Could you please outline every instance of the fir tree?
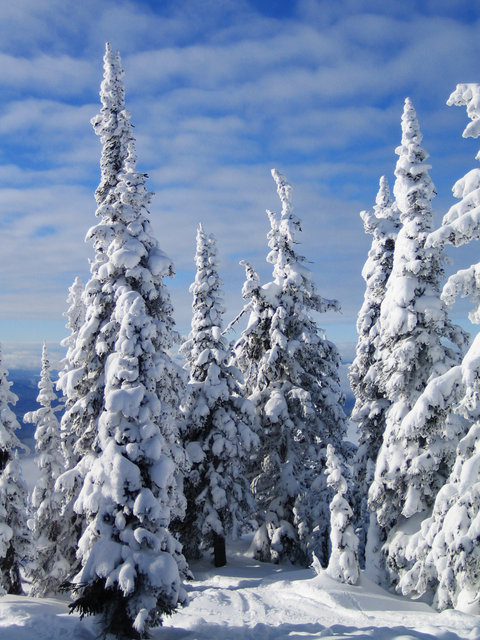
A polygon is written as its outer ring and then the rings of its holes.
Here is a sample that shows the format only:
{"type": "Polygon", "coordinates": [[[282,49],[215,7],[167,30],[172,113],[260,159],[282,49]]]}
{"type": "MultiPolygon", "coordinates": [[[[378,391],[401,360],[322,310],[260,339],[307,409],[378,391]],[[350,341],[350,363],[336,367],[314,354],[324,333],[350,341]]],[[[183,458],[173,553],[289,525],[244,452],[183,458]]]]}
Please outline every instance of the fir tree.
{"type": "Polygon", "coordinates": [[[185,493],[188,503],[186,515],[182,525],[184,550],[188,558],[198,556],[199,549],[213,546],[215,567],[225,564],[225,536],[238,534],[248,515],[255,510],[246,473],[246,460],[258,443],[254,412],[251,402],[242,398],[239,385],[240,371],[228,363],[230,354],[222,333],[223,302],[221,290],[222,283],[219,277],[216,243],[212,235],[207,236],[200,225],[197,234],[196,265],[197,269],[195,280],[190,289],[193,295],[193,309],[192,330],[182,349],[187,359],[190,372],[189,393],[184,408],[186,419],[186,448],[193,465],[185,484],[185,493]]]}
{"type": "Polygon", "coordinates": [[[358,582],[359,574],[358,549],[358,538],[355,534],[352,524],[353,511],[345,498],[348,489],[346,481],[342,474],[340,463],[332,446],[328,444],[326,464],[327,485],[334,491],[334,496],[330,504],[331,520],[330,532],[331,550],[327,572],[329,576],[338,581],[353,585],[358,582]]]}
{"type": "Polygon", "coordinates": [[[56,480],[64,470],[65,462],[61,452],[59,423],[55,413],[61,409],[50,377],[50,365],[45,344],[42,351],[42,365],[37,401],[41,407],[35,411],[25,414],[24,421],[35,424],[36,462],[40,472],[40,477],[35,487],[31,498],[32,516],[28,523],[33,535],[35,553],[29,568],[29,575],[32,584],[30,595],[42,597],[58,592],[60,584],[64,581],[70,570],[69,560],[63,556],[59,542],[61,530],[61,495],[54,490],[56,480]],[[51,404],[57,402],[57,407],[51,404]]]}
{"type": "Polygon", "coordinates": [[[91,277],[85,287],[86,320],[79,330],[71,360],[72,369],[66,373],[65,386],[69,411],[70,430],[77,435],[75,450],[85,473],[85,479],[74,509],[86,518],[87,526],[79,542],[81,569],[73,580],[76,599],[71,606],[83,615],[99,613],[104,633],[121,638],[144,638],[150,627],[159,625],[164,614],[172,612],[185,597],[179,574],[187,569],[179,545],[168,529],[171,519],[183,515],[185,501],[180,486],[185,454],[179,443],[179,406],[184,393],[183,373],[167,353],[174,339],[172,308],[163,277],[174,274],[171,262],[159,248],[150,228],[148,208],[151,197],[145,187],[145,174],[137,172],[133,130],[125,106],[120,57],[106,45],[105,71],[101,89],[102,113],[91,121],[103,144],[101,163],[102,177],[96,193],[98,222],[86,235],[95,248],[95,257],[91,264],[91,277]]]}
{"type": "MultiPolygon", "coordinates": [[[[450,476],[436,497],[431,517],[424,520],[420,532],[412,538],[407,549],[407,557],[413,565],[400,581],[400,587],[405,594],[426,597],[441,609],[452,606],[471,613],[480,613],[480,554],[478,548],[478,522],[480,518],[480,487],[478,471],[480,463],[480,386],[479,382],[480,360],[480,334],[477,334],[461,364],[431,382],[406,420],[411,428],[417,428],[417,424],[430,421],[440,414],[445,414],[449,424],[455,425],[451,440],[463,435],[456,449],[450,476]]],[[[475,168],[454,184],[453,195],[461,200],[451,207],[445,216],[441,227],[429,235],[427,242],[428,246],[441,247],[447,243],[461,245],[480,237],[478,214],[480,203],[480,169],[475,168]]],[[[452,304],[458,295],[471,295],[476,307],[469,315],[471,321],[478,324],[480,320],[480,263],[451,275],[444,288],[442,297],[447,304],[452,304]]],[[[446,104],[466,106],[471,121],[463,133],[464,137],[478,137],[480,133],[480,84],[459,84],[446,104]]]]}
{"type": "Polygon", "coordinates": [[[22,588],[20,570],[27,556],[30,546],[30,537],[27,525],[27,490],[23,480],[21,469],[18,459],[17,449],[23,447],[14,432],[21,427],[9,405],[16,405],[18,398],[10,389],[12,383],[8,381],[8,371],[3,367],[1,350],[0,352],[0,595],[7,593],[17,595],[22,594],[22,588]]]}
{"type": "MultiPolygon", "coordinates": [[[[422,432],[413,434],[402,428],[402,420],[421,394],[429,380],[443,373],[459,362],[459,354],[453,343],[464,341],[465,335],[450,323],[445,305],[440,299],[440,282],[443,275],[443,254],[441,250],[425,247],[426,238],[432,227],[432,214],[431,203],[435,190],[428,173],[427,154],[421,146],[422,137],[414,108],[407,97],[402,118],[402,144],[395,150],[399,157],[395,171],[396,179],[394,192],[403,225],[398,234],[395,246],[393,265],[380,314],[381,336],[379,351],[378,377],[380,386],[390,404],[386,417],[386,427],[383,442],[378,455],[374,480],[369,493],[370,506],[375,510],[381,536],[376,545],[377,549],[401,518],[408,518],[431,507],[438,491],[445,479],[441,464],[412,473],[412,462],[422,450],[435,447],[442,437],[438,429],[426,429],[422,432]]],[[[405,564],[402,545],[390,538],[383,546],[391,581],[396,582],[405,564]]]]}
{"type": "Polygon", "coordinates": [[[252,487],[257,502],[265,514],[265,520],[255,535],[253,546],[256,558],[276,562],[283,558],[307,564],[313,551],[325,562],[328,554],[328,504],[330,495],[325,483],[323,471],[327,443],[342,449],[345,423],[338,372],[339,356],[335,346],[324,337],[312,317],[312,312],[339,308],[336,302],[323,299],[317,292],[305,259],[296,252],[297,233],[302,229],[299,219],[292,212],[291,187],[280,173],[272,170],[282,204],[281,218],[268,211],[272,230],[268,234],[270,251],[267,260],[274,265],[272,282],[261,287],[256,272],[247,264],[247,279],[243,291],[244,297],[250,298],[247,308],[250,313],[248,325],[235,347],[236,361],[245,375],[245,390],[254,404],[261,426],[261,440],[252,487]]]}
{"type": "Polygon", "coordinates": [[[380,338],[380,307],[385,295],[387,282],[392,269],[395,241],[400,227],[399,212],[391,197],[387,179],[382,176],[373,212],[362,210],[361,215],[366,233],[373,234],[372,245],[362,272],[366,287],[363,304],[358,315],[357,330],[359,335],[356,351],[356,356],[349,370],[350,384],[355,397],[355,405],[350,419],[358,424],[359,444],[354,463],[355,490],[352,502],[355,506],[355,520],[359,526],[360,543],[359,554],[363,565],[364,559],[366,534],[369,527],[370,514],[367,507],[367,493],[373,478],[374,467],[381,444],[385,427],[385,413],[389,406],[389,402],[385,394],[379,387],[377,369],[378,349],[380,338]]]}

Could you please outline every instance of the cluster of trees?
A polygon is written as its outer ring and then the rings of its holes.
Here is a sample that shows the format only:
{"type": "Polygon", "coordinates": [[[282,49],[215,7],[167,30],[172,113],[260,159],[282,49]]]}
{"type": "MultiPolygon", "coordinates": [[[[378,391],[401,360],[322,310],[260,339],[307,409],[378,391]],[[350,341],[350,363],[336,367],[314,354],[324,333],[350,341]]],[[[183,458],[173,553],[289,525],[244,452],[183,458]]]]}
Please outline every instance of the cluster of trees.
{"type": "MultiPolygon", "coordinates": [[[[448,308],[458,295],[469,296],[478,304],[480,264],[452,275],[442,288],[445,244],[461,245],[480,237],[480,169],[474,169],[454,184],[453,195],[461,200],[446,213],[441,228],[433,230],[431,203],[436,191],[428,174],[427,154],[421,146],[422,137],[413,105],[407,98],[402,119],[402,138],[395,172],[394,201],[383,177],[373,212],[362,212],[366,232],[373,235],[373,243],[363,273],[367,289],[358,320],[359,341],[350,377],[356,400],[352,419],[358,423],[360,437],[354,465],[357,484],[354,507],[362,535],[361,558],[373,579],[413,597],[422,597],[440,609],[451,607],[480,613],[480,457],[479,422],[480,339],[478,334],[469,348],[467,334],[448,319],[448,308]]],[[[459,84],[446,104],[466,106],[471,122],[464,131],[464,137],[480,136],[480,84],[459,84]]],[[[470,315],[471,322],[480,322],[478,306],[470,315]]]]}
{"type": "MultiPolygon", "coordinates": [[[[25,578],[33,595],[45,596],[68,588],[73,594],[72,610],[100,616],[105,634],[139,639],[188,598],[182,582],[191,577],[188,562],[213,549],[215,566],[226,563],[226,538],[253,531],[252,552],[258,560],[322,565],[334,579],[356,584],[361,566],[380,583],[429,599],[440,608],[476,606],[480,584],[479,381],[480,343],[476,339],[468,351],[467,334],[449,320],[447,309],[458,293],[480,299],[480,264],[451,277],[441,293],[445,243],[461,244],[479,236],[480,169],[473,170],[453,187],[461,202],[451,208],[439,230],[433,231],[431,203],[434,193],[414,107],[405,101],[393,199],[383,177],[374,210],[360,214],[374,241],[363,272],[367,287],[358,322],[359,340],[350,378],[356,401],[352,416],[360,431],[358,448],[347,441],[339,374],[340,354],[317,325],[313,314],[339,309],[338,302],[321,298],[297,246],[302,223],[293,213],[290,184],[277,170],[272,171],[283,210],[278,216],[269,210],[268,261],[273,267],[272,281],[262,284],[253,266],[243,261],[247,276],[242,291],[247,326],[235,344],[227,344],[222,291],[215,238],[198,227],[191,332],[183,342],[177,334],[165,278],[174,275],[174,267],[152,234],[148,211],[150,196],[136,164],[135,143],[125,101],[121,58],[107,44],[101,93],[102,110],[91,122],[102,143],[101,180],[96,192],[98,222],[86,235],[96,251],[87,284],[75,279],[68,296],[66,354],[56,385],[62,397],[57,399],[44,347],[37,410],[24,417],[34,424],[40,481],[28,497],[18,462],[17,421],[9,406],[15,402],[5,370],[0,366],[0,593],[21,593],[25,578]],[[181,343],[184,368],[171,356],[172,346],[181,343]]],[[[459,85],[449,102],[466,105],[472,121],[465,135],[480,135],[480,85],[459,85]]],[[[480,321],[478,308],[471,320],[480,321]]]]}
{"type": "Polygon", "coordinates": [[[248,530],[254,533],[252,552],[260,560],[310,563],[314,553],[326,566],[330,555],[330,505],[339,559],[345,535],[343,523],[351,446],[345,442],[346,422],[339,379],[339,353],[312,318],[312,313],[338,308],[338,303],[319,296],[304,257],[296,252],[301,223],[292,210],[290,185],[278,171],[272,172],[283,208],[279,216],[269,211],[268,260],[273,266],[273,281],[262,285],[253,267],[246,263],[243,315],[249,316],[247,326],[235,344],[227,344],[215,238],[198,227],[191,332],[183,342],[175,330],[173,311],[165,278],[174,275],[174,267],[152,234],[148,211],[150,198],[143,173],[138,172],[132,127],[126,107],[120,57],[107,44],[101,93],[102,110],[91,122],[102,143],[101,180],[96,192],[98,222],[86,234],[95,251],[86,285],[75,279],[68,296],[66,353],[56,385],[62,396],[57,400],[45,347],[38,396],[39,409],[24,416],[34,424],[40,481],[28,497],[19,469],[15,431],[19,426],[9,406],[15,401],[4,369],[0,373],[0,592],[20,593],[25,579],[32,595],[45,596],[67,588],[73,595],[72,610],[100,616],[104,633],[127,638],[142,637],[187,598],[182,581],[192,576],[187,562],[212,549],[217,567],[226,562],[225,540],[248,530]],[[170,354],[178,342],[185,359],[184,369],[170,354]]]}

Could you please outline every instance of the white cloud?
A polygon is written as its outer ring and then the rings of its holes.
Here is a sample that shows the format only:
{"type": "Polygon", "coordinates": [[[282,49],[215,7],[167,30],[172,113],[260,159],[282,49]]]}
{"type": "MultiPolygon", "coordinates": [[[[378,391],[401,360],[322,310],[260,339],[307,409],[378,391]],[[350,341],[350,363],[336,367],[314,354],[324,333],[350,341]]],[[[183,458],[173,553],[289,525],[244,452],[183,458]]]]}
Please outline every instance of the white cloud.
{"type": "Polygon", "coordinates": [[[135,127],[140,168],[149,174],[148,188],[157,192],[151,207],[153,227],[161,245],[173,258],[179,275],[170,283],[179,327],[188,331],[191,299],[187,288],[192,279],[195,230],[200,220],[218,239],[229,317],[240,309],[243,272],[237,261],[243,256],[254,262],[263,279],[270,278],[270,266],[265,263],[267,222],[264,210],[280,208],[269,169],[277,165],[292,182],[297,213],[304,222],[303,247],[322,295],[341,299],[344,315],[320,320],[320,324],[354,340],[354,320],[364,292],[360,271],[370,245],[357,212],[373,204],[381,173],[392,179],[403,99],[408,93],[416,105],[439,192],[438,208],[447,207],[452,182],[473,165],[476,148],[461,139],[465,118],[443,104],[457,82],[478,79],[478,24],[468,24],[444,2],[418,4],[411,0],[401,3],[347,1],[340,3],[309,0],[293,2],[287,18],[266,9],[263,14],[246,0],[212,0],[153,3],[101,0],[44,0],[19,0],[0,5],[0,87],[0,210],[2,291],[0,317],[61,318],[67,289],[76,274],[87,277],[90,248],[83,241],[87,228],[95,223],[93,193],[98,180],[100,145],[88,121],[100,109],[97,99],[104,42],[108,40],[123,53],[128,104],[135,127]]]}
{"type": "MultiPolygon", "coordinates": [[[[1,346],[2,350],[2,364],[7,370],[22,369],[39,372],[41,367],[42,342],[3,342],[1,346]]],[[[46,344],[52,369],[57,370],[60,368],[60,363],[64,355],[64,349],[54,342],[47,342],[46,344]]]]}

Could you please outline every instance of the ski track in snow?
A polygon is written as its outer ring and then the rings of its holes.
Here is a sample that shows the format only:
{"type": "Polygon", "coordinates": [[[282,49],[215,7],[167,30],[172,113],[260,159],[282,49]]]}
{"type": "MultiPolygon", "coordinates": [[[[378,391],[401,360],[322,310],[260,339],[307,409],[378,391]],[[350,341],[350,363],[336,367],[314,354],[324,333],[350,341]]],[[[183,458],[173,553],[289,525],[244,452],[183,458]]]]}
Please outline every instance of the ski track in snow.
{"type": "Polygon", "coordinates": [[[425,604],[389,594],[363,576],[361,585],[352,587],[339,584],[325,575],[316,576],[312,569],[302,570],[293,567],[268,565],[256,562],[238,551],[229,556],[229,565],[215,571],[204,562],[194,567],[196,580],[188,585],[190,604],[166,620],[163,629],[156,632],[155,640],[274,640],[304,640],[316,638],[342,640],[343,638],[385,640],[478,640],[480,636],[480,620],[468,615],[453,611],[438,613],[425,604]]]}
{"type": "MultiPolygon", "coordinates": [[[[362,575],[361,584],[353,587],[337,583],[324,574],[318,575],[311,569],[258,563],[246,555],[246,541],[230,545],[227,567],[215,570],[206,558],[193,566],[195,580],[187,584],[191,603],[164,621],[164,627],[152,631],[152,640],[379,640],[480,640],[480,618],[454,611],[436,612],[425,604],[389,594],[362,575]]],[[[95,619],[86,617],[82,622],[77,616],[68,614],[68,600],[60,598],[40,599],[5,595],[0,601],[0,640],[95,640],[98,635],[95,619]]]]}

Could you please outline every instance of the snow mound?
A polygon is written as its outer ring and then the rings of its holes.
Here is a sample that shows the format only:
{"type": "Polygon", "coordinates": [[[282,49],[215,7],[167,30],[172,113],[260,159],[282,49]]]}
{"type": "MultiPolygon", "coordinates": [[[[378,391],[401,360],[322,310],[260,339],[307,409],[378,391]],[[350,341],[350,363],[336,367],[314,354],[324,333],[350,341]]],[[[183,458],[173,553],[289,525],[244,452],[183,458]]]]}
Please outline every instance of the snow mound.
{"type": "Polygon", "coordinates": [[[80,622],[77,615],[69,615],[68,602],[53,598],[45,599],[6,595],[0,599],[0,639],[8,640],[95,640],[99,633],[95,628],[95,622],[91,619],[80,622]]]}

